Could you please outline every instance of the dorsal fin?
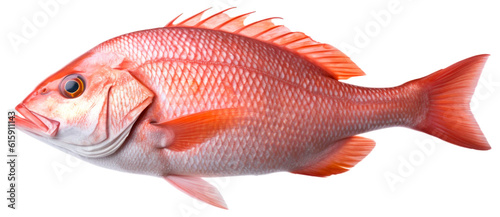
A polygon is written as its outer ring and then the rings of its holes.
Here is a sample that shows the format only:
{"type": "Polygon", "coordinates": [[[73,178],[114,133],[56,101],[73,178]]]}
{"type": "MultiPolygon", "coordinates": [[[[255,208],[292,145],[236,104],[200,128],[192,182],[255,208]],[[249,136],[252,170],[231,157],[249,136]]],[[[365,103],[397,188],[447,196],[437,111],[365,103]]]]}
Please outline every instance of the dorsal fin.
{"type": "Polygon", "coordinates": [[[239,15],[232,18],[224,12],[234,8],[229,8],[210,16],[202,20],[201,18],[207,9],[184,20],[175,24],[173,23],[180,15],[166,25],[165,27],[188,27],[210,29],[219,30],[252,38],[272,44],[295,53],[323,68],[326,72],[336,79],[347,79],[351,77],[365,75],[365,73],[341,51],[330,45],[317,42],[312,39],[308,36],[301,32],[293,32],[282,25],[275,25],[272,21],[275,17],[261,20],[245,25],[244,21],[252,12],[239,15]]]}

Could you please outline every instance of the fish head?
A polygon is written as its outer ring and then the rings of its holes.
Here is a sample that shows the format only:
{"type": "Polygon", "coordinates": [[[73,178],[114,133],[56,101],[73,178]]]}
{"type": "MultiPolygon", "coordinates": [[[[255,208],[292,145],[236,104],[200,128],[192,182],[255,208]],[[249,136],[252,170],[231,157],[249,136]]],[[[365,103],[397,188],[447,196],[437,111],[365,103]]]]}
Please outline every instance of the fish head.
{"type": "Polygon", "coordinates": [[[87,157],[99,157],[106,156],[114,152],[122,143],[128,135],[132,126],[144,109],[151,103],[153,95],[150,91],[132,76],[128,70],[133,64],[122,56],[112,53],[105,53],[87,52],[39,84],[16,108],[21,116],[16,116],[16,127],[36,138],[61,149],[87,157]]]}

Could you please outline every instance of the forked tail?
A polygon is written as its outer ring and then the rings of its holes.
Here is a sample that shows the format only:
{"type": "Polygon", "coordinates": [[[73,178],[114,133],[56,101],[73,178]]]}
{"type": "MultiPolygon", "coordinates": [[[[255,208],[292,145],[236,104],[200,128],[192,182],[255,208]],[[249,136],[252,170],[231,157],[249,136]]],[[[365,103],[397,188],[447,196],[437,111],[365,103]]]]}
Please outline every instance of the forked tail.
{"type": "Polygon", "coordinates": [[[491,148],[472,114],[470,110],[470,101],[484,65],[489,55],[485,54],[475,56],[468,58],[420,79],[413,81],[418,82],[424,92],[428,96],[429,104],[425,119],[414,127],[414,129],[427,133],[454,144],[464,147],[480,150],[488,150],[491,148]]]}

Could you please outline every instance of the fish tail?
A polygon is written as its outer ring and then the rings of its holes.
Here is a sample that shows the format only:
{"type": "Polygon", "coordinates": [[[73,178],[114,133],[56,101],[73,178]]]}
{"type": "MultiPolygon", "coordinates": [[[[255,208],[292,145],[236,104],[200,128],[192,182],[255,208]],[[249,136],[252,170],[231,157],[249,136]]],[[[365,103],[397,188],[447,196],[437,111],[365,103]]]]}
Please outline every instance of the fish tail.
{"type": "Polygon", "coordinates": [[[437,137],[441,139],[459,146],[480,150],[488,150],[491,148],[475,119],[470,109],[470,101],[485,63],[489,55],[484,54],[471,57],[463,60],[420,79],[415,80],[420,87],[428,101],[428,107],[424,109],[426,111],[423,120],[412,128],[437,137]]]}

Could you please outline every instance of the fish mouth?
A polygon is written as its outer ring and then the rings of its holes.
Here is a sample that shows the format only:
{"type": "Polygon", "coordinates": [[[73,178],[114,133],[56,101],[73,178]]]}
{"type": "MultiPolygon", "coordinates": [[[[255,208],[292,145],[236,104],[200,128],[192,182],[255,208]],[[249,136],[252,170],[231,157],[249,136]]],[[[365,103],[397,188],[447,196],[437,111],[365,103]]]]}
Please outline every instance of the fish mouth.
{"type": "Polygon", "coordinates": [[[22,130],[41,136],[47,137],[55,137],[58,131],[59,126],[59,122],[45,117],[29,110],[22,102],[15,108],[22,116],[15,115],[15,121],[16,127],[18,127],[22,130]]]}

